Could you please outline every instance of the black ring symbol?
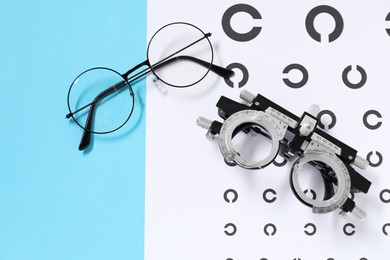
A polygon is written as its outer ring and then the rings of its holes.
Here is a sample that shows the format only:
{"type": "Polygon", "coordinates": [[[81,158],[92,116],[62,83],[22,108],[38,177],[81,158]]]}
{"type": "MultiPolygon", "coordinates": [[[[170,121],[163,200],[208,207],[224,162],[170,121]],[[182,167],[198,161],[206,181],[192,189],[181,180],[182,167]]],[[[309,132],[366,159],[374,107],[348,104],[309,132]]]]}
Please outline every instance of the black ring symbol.
{"type": "Polygon", "coordinates": [[[305,67],[300,64],[298,64],[294,63],[289,65],[283,70],[283,74],[286,74],[290,72],[291,70],[296,69],[300,71],[303,75],[303,77],[301,81],[296,83],[292,82],[287,78],[283,78],[284,83],[288,86],[292,88],[300,88],[304,86],[307,82],[309,77],[308,72],[305,67]]]}
{"type": "Polygon", "coordinates": [[[374,130],[379,128],[382,124],[382,123],[383,122],[379,121],[374,125],[369,124],[368,122],[368,118],[370,115],[374,115],[381,120],[382,116],[378,111],[374,110],[368,110],[363,116],[363,122],[365,126],[369,129],[374,130]]]}
{"type": "Polygon", "coordinates": [[[389,234],[386,229],[388,227],[390,227],[390,223],[387,223],[383,226],[382,231],[386,236],[389,236],[389,234]]]}
{"type": "Polygon", "coordinates": [[[361,76],[361,78],[360,82],[356,83],[351,83],[348,78],[348,74],[352,69],[352,65],[348,65],[343,71],[342,75],[342,79],[345,85],[350,88],[353,89],[358,89],[362,87],[363,87],[367,80],[367,74],[363,68],[361,66],[357,65],[357,71],[360,72],[361,76]]]}
{"type": "MultiPolygon", "coordinates": [[[[238,83],[238,87],[240,88],[244,86],[248,81],[249,77],[249,73],[247,69],[243,64],[239,63],[233,63],[229,65],[226,68],[230,70],[235,69],[239,69],[242,73],[243,77],[241,81],[238,83]]],[[[224,78],[224,79],[226,83],[229,87],[234,88],[234,84],[230,78],[229,76],[228,78],[224,78]]]]}
{"type": "Polygon", "coordinates": [[[312,195],[312,199],[315,200],[316,200],[316,192],[315,191],[310,189],[306,189],[305,191],[304,189],[304,194],[307,194],[310,190],[310,192],[312,195]]]}
{"type": "Polygon", "coordinates": [[[344,234],[348,236],[351,236],[355,234],[355,226],[351,223],[346,223],[348,224],[344,225],[343,230],[344,234]],[[351,229],[353,230],[349,232],[347,229],[349,227],[353,228],[351,229]]]}
{"type": "Polygon", "coordinates": [[[275,159],[273,162],[274,165],[278,167],[282,167],[282,166],[286,165],[287,161],[284,157],[282,162],[277,162],[275,159]]]}
{"type": "Polygon", "coordinates": [[[380,153],[376,151],[375,154],[376,154],[378,158],[378,162],[377,163],[373,163],[371,160],[371,155],[372,157],[373,153],[372,151],[367,154],[366,159],[369,163],[370,166],[373,167],[377,167],[381,165],[383,161],[383,157],[382,157],[381,153],[380,153]]]}
{"type": "Polygon", "coordinates": [[[268,203],[272,203],[276,201],[277,197],[275,196],[271,197],[273,198],[268,199],[267,196],[268,193],[272,193],[273,195],[277,195],[276,191],[272,189],[266,189],[263,193],[263,197],[264,201],[268,203]]]}
{"type": "Polygon", "coordinates": [[[380,198],[382,202],[386,203],[390,203],[390,197],[389,199],[385,199],[384,196],[385,192],[386,193],[390,194],[390,190],[389,189],[385,189],[381,191],[380,194],[380,198]]]}
{"type": "MultiPolygon", "coordinates": [[[[390,21],[390,13],[388,13],[386,17],[385,21],[390,21]]],[[[386,31],[389,36],[390,36],[390,28],[386,28],[386,31]]]]}
{"type": "Polygon", "coordinates": [[[232,236],[236,234],[237,230],[236,226],[232,223],[228,223],[224,226],[225,230],[224,233],[229,236],[232,236]],[[228,231],[227,228],[228,228],[231,227],[232,229],[232,231],[228,231]]]}
{"type": "Polygon", "coordinates": [[[265,225],[264,228],[264,233],[268,236],[274,236],[276,233],[277,229],[275,225],[271,223],[269,223],[265,225]],[[269,228],[273,229],[272,230],[272,231],[270,234],[268,231],[269,228]]]}
{"type": "Polygon", "coordinates": [[[243,12],[247,13],[254,19],[262,19],[261,15],[258,11],[257,9],[250,5],[246,4],[236,4],[227,9],[223,15],[222,20],[222,27],[226,35],[232,39],[236,41],[243,42],[249,41],[257,37],[260,32],[262,28],[263,27],[258,27],[254,26],[249,32],[245,33],[239,33],[233,30],[232,26],[231,25],[231,19],[236,13],[243,12]]]}
{"type": "Polygon", "coordinates": [[[325,5],[321,5],[312,9],[307,15],[305,25],[306,25],[306,29],[310,36],[315,40],[319,42],[321,42],[321,36],[316,30],[314,27],[314,21],[317,16],[318,15],[322,13],[327,13],[333,17],[335,21],[336,25],[334,30],[329,36],[329,42],[331,42],[337,39],[341,34],[343,30],[344,25],[342,16],[341,15],[336,9],[330,6],[325,5]]]}
{"type": "Polygon", "coordinates": [[[313,236],[316,232],[317,230],[316,226],[312,223],[308,223],[304,226],[305,230],[304,233],[309,236],[313,236]],[[313,228],[312,229],[312,231],[310,232],[306,229],[309,227],[313,228]]]}
{"type": "Polygon", "coordinates": [[[233,189],[229,189],[224,192],[224,200],[228,203],[233,203],[237,201],[238,197],[238,192],[233,189]],[[229,194],[233,194],[233,198],[231,199],[229,199],[229,194]]]}
{"type": "Polygon", "coordinates": [[[331,122],[327,127],[328,130],[332,128],[336,125],[336,120],[337,122],[336,116],[332,111],[328,110],[323,110],[321,111],[320,111],[317,117],[318,119],[318,125],[320,128],[325,129],[325,125],[322,123],[321,119],[323,115],[329,115],[331,118],[331,122]]]}

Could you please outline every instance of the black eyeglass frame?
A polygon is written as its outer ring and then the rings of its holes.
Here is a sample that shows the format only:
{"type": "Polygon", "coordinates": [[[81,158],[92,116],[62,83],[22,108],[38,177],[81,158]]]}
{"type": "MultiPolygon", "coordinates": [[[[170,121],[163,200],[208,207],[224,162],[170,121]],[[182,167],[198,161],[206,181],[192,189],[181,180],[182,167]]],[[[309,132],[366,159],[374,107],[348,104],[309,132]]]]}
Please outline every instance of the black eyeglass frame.
{"type": "Polygon", "coordinates": [[[79,74],[72,83],[68,91],[67,102],[69,112],[66,116],[67,119],[72,118],[84,131],[80,143],[79,150],[84,150],[90,145],[91,134],[108,134],[117,131],[127,123],[133,114],[134,108],[134,92],[131,83],[135,82],[150,73],[153,73],[155,77],[166,85],[178,88],[185,88],[190,87],[198,83],[206,77],[210,70],[223,78],[227,78],[234,74],[234,71],[213,64],[214,56],[214,51],[211,43],[209,39],[212,33],[204,33],[201,29],[194,25],[186,22],[173,22],[161,27],[158,31],[157,30],[149,41],[147,49],[147,59],[128,70],[126,73],[122,74],[110,68],[102,67],[97,67],[91,68],[79,74]],[[182,24],[191,26],[200,31],[203,35],[203,37],[184,47],[155,64],[151,65],[149,61],[149,51],[151,42],[158,33],[166,27],[175,24],[182,24]],[[102,99],[121,89],[126,86],[128,86],[132,100],[132,106],[129,115],[121,125],[114,129],[109,131],[99,132],[92,130],[93,119],[96,107],[102,99]],[[123,80],[104,90],[96,96],[92,102],[74,111],[71,110],[70,101],[70,94],[73,87],[79,77],[88,72],[96,69],[106,69],[120,76],[123,80]],[[174,85],[161,79],[156,72],[154,71],[180,59],[192,61],[207,68],[206,73],[198,80],[190,84],[181,86],[174,85]],[[210,47],[211,53],[211,58],[210,62],[203,61],[194,57],[185,55],[173,57],[175,55],[190,47],[205,39],[206,39],[210,47]],[[83,110],[90,106],[85,126],[81,125],[74,116],[77,113],[83,110]],[[145,65],[147,68],[137,73],[129,78],[130,74],[137,70],[145,65]]]}

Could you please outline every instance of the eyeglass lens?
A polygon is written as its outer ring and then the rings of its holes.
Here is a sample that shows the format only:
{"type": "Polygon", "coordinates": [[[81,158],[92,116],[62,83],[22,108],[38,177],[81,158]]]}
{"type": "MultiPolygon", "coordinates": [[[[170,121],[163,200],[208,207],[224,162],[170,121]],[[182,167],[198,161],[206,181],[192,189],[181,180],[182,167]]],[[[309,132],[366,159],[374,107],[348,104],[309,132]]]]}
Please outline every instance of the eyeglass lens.
{"type": "Polygon", "coordinates": [[[153,70],[156,76],[162,81],[168,85],[176,87],[184,87],[191,86],[197,83],[205,77],[209,71],[213,60],[213,51],[210,43],[203,32],[194,26],[184,23],[174,23],[160,29],[151,39],[148,46],[148,60],[152,67],[168,57],[169,63],[165,66],[161,67],[157,67],[153,70]],[[199,61],[207,62],[207,65],[201,65],[199,61]],[[179,50],[183,50],[171,57],[170,56],[174,53],[179,50]]]}
{"type": "Polygon", "coordinates": [[[69,93],[69,104],[71,111],[75,111],[92,102],[104,91],[117,84],[119,87],[113,89],[112,93],[100,99],[96,104],[73,115],[74,119],[78,125],[88,131],[96,133],[107,133],[112,131],[123,125],[127,121],[131,114],[134,106],[134,100],[130,86],[128,84],[119,73],[106,68],[94,68],[83,73],[75,80],[69,93]],[[93,117],[92,125],[87,125],[87,119],[90,112],[93,117]],[[96,111],[91,111],[92,108],[96,111]]]}

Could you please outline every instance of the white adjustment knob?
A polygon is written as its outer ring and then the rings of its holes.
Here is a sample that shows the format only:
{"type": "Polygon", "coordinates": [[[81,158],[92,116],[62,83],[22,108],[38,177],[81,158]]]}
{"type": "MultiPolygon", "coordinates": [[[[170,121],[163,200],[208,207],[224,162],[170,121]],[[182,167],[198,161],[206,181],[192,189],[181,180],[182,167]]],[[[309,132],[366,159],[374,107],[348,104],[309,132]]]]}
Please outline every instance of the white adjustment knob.
{"type": "Polygon", "coordinates": [[[198,117],[197,121],[197,125],[203,128],[208,129],[211,127],[212,121],[206,118],[199,116],[201,117],[198,117]]]}
{"type": "Polygon", "coordinates": [[[352,215],[356,217],[359,221],[361,221],[365,220],[366,216],[367,216],[365,212],[361,209],[359,207],[355,206],[351,212],[352,215]]]}
{"type": "Polygon", "coordinates": [[[364,169],[362,170],[366,169],[369,164],[369,162],[363,158],[357,155],[353,163],[353,165],[354,165],[360,168],[360,169],[364,169]]]}
{"type": "Polygon", "coordinates": [[[240,94],[240,96],[239,97],[246,102],[250,104],[252,103],[256,96],[250,92],[246,90],[243,90],[240,94]]]}
{"type": "Polygon", "coordinates": [[[318,105],[314,104],[312,105],[311,105],[308,111],[308,113],[315,117],[317,117],[320,111],[320,107],[318,105]]]}
{"type": "Polygon", "coordinates": [[[307,122],[308,123],[303,123],[300,128],[299,130],[301,135],[304,136],[308,136],[314,129],[314,124],[307,122]]]}

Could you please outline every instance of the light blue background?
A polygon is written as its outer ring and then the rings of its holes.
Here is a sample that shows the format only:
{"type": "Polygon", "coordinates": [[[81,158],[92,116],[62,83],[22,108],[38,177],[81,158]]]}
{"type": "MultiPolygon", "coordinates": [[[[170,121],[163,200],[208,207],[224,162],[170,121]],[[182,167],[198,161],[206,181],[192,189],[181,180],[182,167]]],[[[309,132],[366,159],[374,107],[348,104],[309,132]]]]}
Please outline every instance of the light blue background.
{"type": "MultiPolygon", "coordinates": [[[[133,128],[127,125],[118,134],[94,137],[93,149],[83,153],[77,150],[82,131],[63,117],[67,114],[66,97],[69,85],[80,72],[93,66],[107,66],[122,72],[146,58],[146,0],[76,1],[72,0],[58,1],[40,0],[36,1],[0,0],[0,109],[1,113],[0,142],[0,259],[143,259],[144,235],[144,177],[145,109],[141,101],[137,104],[133,128]]],[[[138,101],[145,100],[145,81],[134,88],[138,95],[138,101]]]]}

